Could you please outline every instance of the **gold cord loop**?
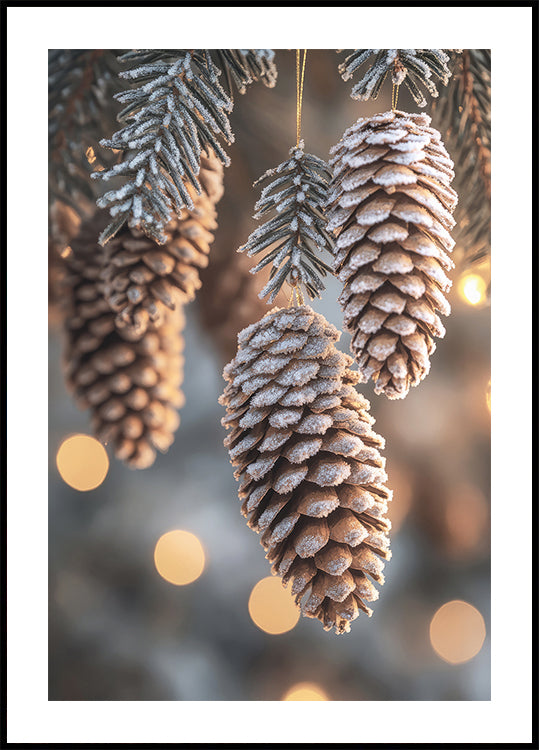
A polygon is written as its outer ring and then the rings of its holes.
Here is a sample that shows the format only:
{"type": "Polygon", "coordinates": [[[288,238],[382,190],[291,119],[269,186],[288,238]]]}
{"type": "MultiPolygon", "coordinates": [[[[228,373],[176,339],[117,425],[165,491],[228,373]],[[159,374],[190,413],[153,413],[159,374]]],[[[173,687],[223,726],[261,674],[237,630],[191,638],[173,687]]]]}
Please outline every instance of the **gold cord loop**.
{"type": "Polygon", "coordinates": [[[306,60],[307,49],[304,50],[303,61],[302,65],[300,66],[301,50],[297,48],[296,53],[296,66],[297,100],[297,139],[296,146],[298,146],[301,138],[301,127],[302,105],[304,81],[306,60]],[[301,67],[301,76],[300,73],[300,67],[301,67]]]}
{"type": "Polygon", "coordinates": [[[392,111],[395,111],[397,107],[398,96],[399,92],[399,84],[393,84],[392,93],[392,111]]]}

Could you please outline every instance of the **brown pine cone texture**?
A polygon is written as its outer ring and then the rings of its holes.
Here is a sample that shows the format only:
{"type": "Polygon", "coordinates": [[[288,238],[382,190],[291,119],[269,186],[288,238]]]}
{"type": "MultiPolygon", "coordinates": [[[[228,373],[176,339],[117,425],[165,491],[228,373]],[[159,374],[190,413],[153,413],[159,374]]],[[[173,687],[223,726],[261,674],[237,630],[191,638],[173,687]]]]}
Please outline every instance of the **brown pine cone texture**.
{"type": "Polygon", "coordinates": [[[134,342],[125,340],[115,327],[115,316],[102,292],[101,276],[103,261],[103,250],[97,242],[99,230],[94,219],[82,224],[78,237],[71,242],[71,252],[65,259],[63,286],[65,343],[64,348],[64,366],[66,383],[79,407],[90,411],[92,427],[97,438],[111,446],[115,456],[133,468],[145,469],[154,462],[157,450],[166,451],[173,442],[174,433],[180,423],[177,409],[183,405],[184,399],[180,388],[183,377],[183,309],[167,310],[159,330],[147,332],[143,338],[134,342]]]}
{"type": "Polygon", "coordinates": [[[239,352],[223,371],[227,384],[220,400],[228,412],[221,422],[231,431],[225,441],[239,484],[239,497],[249,526],[259,534],[273,573],[282,577],[283,585],[292,580],[292,591],[303,614],[321,620],[325,629],[345,633],[360,612],[373,613],[366,603],[378,599],[378,592],[371,579],[383,584],[383,561],[390,558],[388,531],[387,504],[391,497],[386,485],[385,460],[379,453],[385,441],[371,429],[374,420],[368,413],[369,404],[353,387],[360,375],[350,370],[353,359],[335,348],[341,333],[308,305],[290,308],[275,308],[238,335],[239,352]]]}
{"type": "Polygon", "coordinates": [[[147,330],[156,330],[166,318],[168,310],[174,310],[194,299],[196,291],[200,288],[199,270],[207,266],[210,246],[214,238],[213,232],[217,226],[215,205],[223,194],[223,167],[212,151],[210,156],[202,155],[200,172],[198,176],[202,189],[200,196],[190,185],[186,186],[194,202],[194,210],[185,209],[181,217],[173,219],[166,227],[167,241],[163,246],[158,244],[139,230],[126,226],[105,245],[105,259],[102,276],[104,294],[110,306],[116,313],[116,326],[133,341],[143,336],[147,330]]]}
{"type": "Polygon", "coordinates": [[[437,312],[448,315],[450,307],[444,295],[452,286],[446,272],[455,267],[448,254],[455,244],[449,233],[455,223],[452,214],[457,202],[457,193],[449,186],[454,176],[452,162],[441,140],[440,132],[430,127],[429,115],[391,111],[368,118],[361,118],[345,132],[340,142],[333,148],[330,163],[334,171],[328,203],[328,228],[338,236],[334,250],[334,270],[344,285],[340,298],[346,327],[352,334],[351,348],[365,381],[373,378],[376,393],[395,399],[402,398],[429,373],[430,357],[435,348],[434,336],[442,337],[446,333],[437,312]]]}

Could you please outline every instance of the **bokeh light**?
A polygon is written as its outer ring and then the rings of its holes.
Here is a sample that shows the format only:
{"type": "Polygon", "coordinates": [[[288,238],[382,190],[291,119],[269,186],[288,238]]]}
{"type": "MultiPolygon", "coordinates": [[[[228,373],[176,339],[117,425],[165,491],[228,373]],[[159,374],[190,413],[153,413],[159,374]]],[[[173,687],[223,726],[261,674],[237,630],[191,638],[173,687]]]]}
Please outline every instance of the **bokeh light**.
{"type": "Polygon", "coordinates": [[[298,622],[300,613],[289,590],[283,586],[280,578],[270,576],[259,581],[254,587],[251,593],[248,604],[249,613],[253,621],[261,630],[271,634],[280,634],[291,630],[298,622]]]}
{"type": "Polygon", "coordinates": [[[486,292],[487,286],[483,277],[476,274],[467,274],[459,279],[458,289],[461,296],[467,303],[476,306],[486,299],[486,292]]]}
{"type": "Polygon", "coordinates": [[[491,380],[489,380],[487,386],[485,395],[487,406],[490,413],[491,411],[491,380]]]}
{"type": "Polygon", "coordinates": [[[485,622],[480,612],[473,606],[465,601],[455,600],[448,602],[438,609],[430,623],[430,641],[435,652],[445,661],[452,664],[459,664],[470,660],[478,654],[482,647],[486,636],[485,622]]]}
{"type": "Polygon", "coordinates": [[[59,473],[66,484],[79,491],[88,491],[96,488],[102,483],[108,473],[109,461],[105,449],[99,441],[89,435],[78,434],[65,439],[60,446],[56,458],[56,462],[59,473]]]}
{"type": "Polygon", "coordinates": [[[314,683],[303,682],[305,683],[298,683],[289,688],[289,689],[283,696],[281,700],[284,701],[329,701],[328,697],[321,687],[314,683]]]}
{"type": "Polygon", "coordinates": [[[96,160],[96,156],[94,150],[92,146],[89,146],[86,151],[86,157],[89,163],[89,164],[93,164],[96,160]]]}
{"type": "Polygon", "coordinates": [[[175,585],[185,585],[193,582],[202,574],[205,564],[205,553],[200,541],[193,533],[183,530],[172,530],[162,535],[155,546],[154,555],[155,567],[162,578],[175,585]]]}

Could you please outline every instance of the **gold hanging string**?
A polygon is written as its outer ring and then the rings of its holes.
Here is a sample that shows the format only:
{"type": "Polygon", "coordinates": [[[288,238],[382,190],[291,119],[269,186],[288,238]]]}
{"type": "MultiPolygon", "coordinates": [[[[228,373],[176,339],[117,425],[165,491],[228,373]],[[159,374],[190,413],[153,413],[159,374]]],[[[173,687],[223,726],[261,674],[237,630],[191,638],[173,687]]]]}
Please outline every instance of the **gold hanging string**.
{"type": "Polygon", "coordinates": [[[304,50],[303,61],[301,68],[301,76],[300,73],[300,63],[301,53],[300,49],[296,49],[296,72],[297,94],[297,139],[296,146],[299,146],[301,135],[301,127],[302,105],[304,80],[306,60],[307,49],[304,50]]]}
{"type": "Polygon", "coordinates": [[[392,111],[395,111],[397,107],[398,96],[399,90],[399,84],[397,84],[393,83],[392,94],[392,111]]]}
{"type": "MultiPolygon", "coordinates": [[[[304,50],[303,61],[301,61],[301,50],[296,48],[296,144],[298,148],[301,138],[301,127],[302,107],[304,84],[307,48],[304,50]]],[[[302,306],[305,304],[303,294],[298,283],[297,274],[297,269],[292,269],[292,280],[288,282],[291,286],[290,299],[289,297],[288,308],[293,305],[302,306]]]]}
{"type": "Polygon", "coordinates": [[[289,282],[291,289],[288,305],[289,308],[293,306],[303,306],[305,303],[304,296],[298,283],[296,279],[295,281],[289,282]]]}
{"type": "Polygon", "coordinates": [[[291,307],[293,303],[293,299],[296,287],[295,286],[291,286],[291,290],[289,299],[288,304],[288,308],[290,308],[291,307]]]}

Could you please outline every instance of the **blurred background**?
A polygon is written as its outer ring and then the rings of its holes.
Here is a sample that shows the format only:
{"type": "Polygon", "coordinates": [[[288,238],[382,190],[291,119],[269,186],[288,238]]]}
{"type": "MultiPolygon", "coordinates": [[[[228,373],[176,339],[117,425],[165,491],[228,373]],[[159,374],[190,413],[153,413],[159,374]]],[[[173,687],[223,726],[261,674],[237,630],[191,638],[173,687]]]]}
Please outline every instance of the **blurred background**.
{"type": "MultiPolygon", "coordinates": [[[[227,150],[233,162],[225,172],[225,194],[218,205],[219,225],[197,300],[186,308],[184,392],[186,399],[174,445],[146,471],[128,470],[88,438],[83,446],[88,462],[86,477],[72,471],[78,443],[68,440],[75,435],[91,435],[88,415],[76,408],[65,389],[62,372],[62,333],[55,315],[50,316],[49,373],[49,596],[49,700],[490,700],[490,324],[488,259],[469,267],[456,247],[447,334],[434,353],[430,375],[401,402],[374,395],[371,384],[359,386],[370,401],[377,431],[386,438],[388,485],[395,491],[391,508],[393,556],[371,618],[359,617],[345,636],[323,631],[319,621],[298,617],[288,592],[273,578],[257,535],[245,525],[220,422],[224,412],[217,400],[223,389],[222,367],[234,355],[237,330],[270,310],[256,295],[263,282],[247,274],[251,261],[235,253],[254,227],[253,206],[260,192],[251,185],[264,171],[284,160],[297,134],[295,51],[277,50],[279,78],[273,90],[254,83],[244,96],[237,95],[231,121],[237,142],[227,150]]],[[[309,50],[306,65],[302,127],[306,150],[323,158],[356,118],[391,109],[391,84],[387,80],[376,102],[355,102],[349,96],[351,83],[342,81],[336,68],[340,58],[333,50],[309,50]]],[[[312,306],[341,329],[338,280],[330,278],[323,297],[312,306]]],[[[404,89],[399,94],[399,110],[419,111],[404,89]]],[[[343,332],[340,347],[348,352],[349,335],[343,332]]]]}

